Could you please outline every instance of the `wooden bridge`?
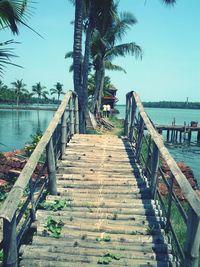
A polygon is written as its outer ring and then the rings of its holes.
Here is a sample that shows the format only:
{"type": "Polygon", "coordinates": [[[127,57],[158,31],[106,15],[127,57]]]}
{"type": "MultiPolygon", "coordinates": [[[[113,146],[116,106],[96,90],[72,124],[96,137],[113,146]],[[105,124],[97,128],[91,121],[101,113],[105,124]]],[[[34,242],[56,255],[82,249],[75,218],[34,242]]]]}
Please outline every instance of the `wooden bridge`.
{"type": "Polygon", "coordinates": [[[125,134],[123,138],[110,135],[79,135],[78,108],[78,103],[76,94],[70,91],[64,98],[62,103],[5,201],[0,211],[0,216],[3,220],[3,266],[15,267],[19,265],[24,267],[35,266],[64,266],[97,266],[101,265],[120,266],[173,266],[198,267],[199,261],[200,231],[200,201],[187,180],[165,147],[161,139],[148,118],[136,93],[132,92],[127,95],[127,102],[125,126],[125,134]],[[174,183],[179,185],[187,202],[187,210],[183,207],[173,190],[174,183]],[[174,213],[175,209],[179,214],[179,224],[183,223],[182,235],[184,240],[181,240],[174,221],[174,213]],[[32,177],[39,160],[45,162],[36,177],[32,177]],[[170,175],[164,174],[161,167],[161,161],[166,163],[170,170],[170,175]],[[160,185],[164,186],[169,193],[165,197],[161,195],[159,189],[160,185]],[[36,232],[31,240],[27,237],[31,236],[29,232],[35,228],[36,232]]]}

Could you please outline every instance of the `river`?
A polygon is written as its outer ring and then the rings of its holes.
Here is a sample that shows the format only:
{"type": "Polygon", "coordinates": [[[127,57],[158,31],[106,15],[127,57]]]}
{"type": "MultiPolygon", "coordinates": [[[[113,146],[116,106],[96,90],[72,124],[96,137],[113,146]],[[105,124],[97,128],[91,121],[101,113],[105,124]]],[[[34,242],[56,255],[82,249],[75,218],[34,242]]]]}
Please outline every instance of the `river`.
{"type": "MultiPolygon", "coordinates": [[[[35,110],[30,111],[26,110],[0,110],[0,151],[3,152],[8,151],[12,151],[23,148],[25,144],[31,140],[30,136],[38,130],[44,131],[47,127],[54,113],[53,111],[35,110]]],[[[188,125],[192,121],[198,121],[200,124],[200,110],[178,109],[145,108],[145,109],[152,121],[156,124],[171,124],[175,117],[176,124],[183,124],[185,121],[188,125]]],[[[168,146],[170,152],[177,161],[183,161],[191,167],[200,184],[200,147],[191,145],[193,146],[168,146]]],[[[124,118],[125,114],[125,105],[118,105],[117,108],[119,111],[118,118],[124,118]]]]}
{"type": "MultiPolygon", "coordinates": [[[[200,125],[200,110],[185,109],[181,109],[151,108],[145,108],[145,110],[151,119],[155,124],[164,124],[171,125],[175,118],[176,125],[183,125],[185,121],[187,125],[192,121],[197,121],[200,125]]],[[[172,155],[176,161],[182,161],[189,165],[193,171],[195,176],[200,184],[200,146],[194,145],[166,145],[172,155]]],[[[118,118],[125,118],[125,105],[118,105],[118,109],[120,113],[118,114],[118,118]]],[[[194,133],[192,137],[192,141],[196,141],[196,134],[194,133]]]]}

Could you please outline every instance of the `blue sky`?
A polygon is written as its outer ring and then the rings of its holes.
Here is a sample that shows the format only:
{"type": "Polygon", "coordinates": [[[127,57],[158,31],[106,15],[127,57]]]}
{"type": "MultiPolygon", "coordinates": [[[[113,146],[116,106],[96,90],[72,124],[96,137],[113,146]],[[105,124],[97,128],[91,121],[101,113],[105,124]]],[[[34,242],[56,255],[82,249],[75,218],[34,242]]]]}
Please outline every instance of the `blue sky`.
{"type": "MultiPolygon", "coordinates": [[[[160,0],[121,0],[119,5],[120,11],[131,11],[139,22],[129,31],[123,42],[129,42],[134,41],[143,48],[144,54],[142,61],[133,59],[133,57],[121,58],[116,59],[114,63],[120,65],[126,69],[127,74],[116,72],[106,72],[111,78],[113,83],[118,89],[118,93],[119,103],[125,103],[125,93],[133,89],[140,94],[142,101],[151,101],[168,100],[185,101],[187,96],[192,101],[200,101],[200,36],[199,32],[200,26],[200,1],[196,0],[176,0],[179,2],[173,7],[167,7],[162,4],[160,0]]],[[[1,33],[1,41],[13,39],[22,43],[14,46],[15,50],[15,54],[20,56],[13,61],[23,66],[23,69],[16,68],[11,66],[7,67],[3,80],[7,84],[17,79],[23,79],[30,91],[33,84],[40,82],[49,89],[57,82],[63,83],[66,90],[73,89],[72,76],[68,71],[71,61],[64,59],[65,53],[72,50],[73,42],[73,27],[70,23],[74,17],[74,9],[68,0],[40,0],[34,6],[35,10],[33,16],[29,21],[29,25],[41,34],[45,38],[43,39],[24,27],[20,27],[20,36],[14,36],[7,30],[1,33]]]]}

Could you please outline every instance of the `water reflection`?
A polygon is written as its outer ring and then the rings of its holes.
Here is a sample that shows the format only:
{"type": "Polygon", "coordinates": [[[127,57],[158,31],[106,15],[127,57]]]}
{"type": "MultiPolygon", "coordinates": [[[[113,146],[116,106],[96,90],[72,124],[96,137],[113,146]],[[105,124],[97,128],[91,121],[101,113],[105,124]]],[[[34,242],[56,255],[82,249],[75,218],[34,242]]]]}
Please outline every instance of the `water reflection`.
{"type": "Polygon", "coordinates": [[[0,151],[6,151],[18,149],[23,147],[30,139],[30,135],[35,133],[38,131],[44,131],[47,127],[54,113],[53,111],[33,110],[34,111],[20,110],[0,110],[0,121],[1,125],[0,130],[0,151]]]}

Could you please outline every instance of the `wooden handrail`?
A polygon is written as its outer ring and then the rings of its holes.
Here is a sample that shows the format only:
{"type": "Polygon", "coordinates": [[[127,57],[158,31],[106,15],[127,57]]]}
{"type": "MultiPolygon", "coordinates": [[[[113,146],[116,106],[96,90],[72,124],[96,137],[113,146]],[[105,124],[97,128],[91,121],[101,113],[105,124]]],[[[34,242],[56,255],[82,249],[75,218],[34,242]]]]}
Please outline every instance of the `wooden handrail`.
{"type": "Polygon", "coordinates": [[[60,120],[62,116],[65,111],[69,101],[71,97],[76,94],[72,91],[69,91],[64,97],[64,98],[60,106],[56,112],[48,127],[45,132],[29,159],[22,171],[19,177],[12,188],[2,206],[0,210],[0,218],[2,218],[8,221],[9,222],[11,222],[14,216],[19,204],[24,191],[27,186],[32,175],[42,154],[47,146],[60,120]]]}
{"type": "Polygon", "coordinates": [[[200,242],[200,199],[192,188],[190,184],[165,146],[160,134],[156,131],[155,127],[147,115],[144,109],[139,96],[137,93],[132,91],[126,95],[126,109],[125,130],[125,134],[128,138],[129,142],[132,144],[136,159],[140,163],[144,162],[143,170],[146,174],[149,182],[152,195],[152,198],[156,199],[160,202],[166,216],[167,222],[165,229],[166,233],[170,232],[175,242],[177,250],[179,253],[179,257],[184,267],[198,267],[200,242]],[[172,201],[178,209],[187,227],[187,231],[185,235],[185,245],[183,249],[177,237],[177,235],[171,223],[172,217],[171,211],[172,201]],[[174,179],[176,181],[189,205],[189,215],[183,214],[183,208],[178,198],[174,195],[173,188],[174,179]],[[167,209],[159,191],[158,186],[159,180],[163,178],[163,179],[167,184],[168,193],[169,197],[167,199],[168,205],[167,209]],[[163,162],[167,164],[171,173],[169,181],[165,181],[165,177],[163,177],[162,170],[159,166],[159,156],[161,156],[163,162]],[[142,149],[146,144],[148,148],[147,156],[144,157],[142,149]],[[147,134],[149,137],[149,142],[145,142],[147,134]],[[160,172],[162,176],[158,176],[160,172]]]}
{"type": "Polygon", "coordinates": [[[182,191],[183,194],[194,211],[199,218],[200,218],[200,200],[199,198],[192,188],[190,184],[185,176],[181,171],[176,162],[171,155],[168,150],[165,146],[163,140],[153,126],[146,113],[144,110],[142,103],[139,96],[136,92],[131,92],[132,96],[134,97],[135,103],[148,131],[151,136],[152,139],[155,143],[158,148],[161,155],[163,159],[167,164],[175,178],[182,191]]]}

